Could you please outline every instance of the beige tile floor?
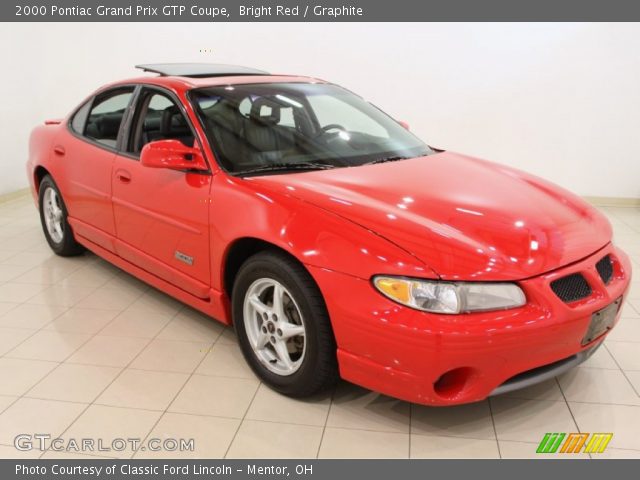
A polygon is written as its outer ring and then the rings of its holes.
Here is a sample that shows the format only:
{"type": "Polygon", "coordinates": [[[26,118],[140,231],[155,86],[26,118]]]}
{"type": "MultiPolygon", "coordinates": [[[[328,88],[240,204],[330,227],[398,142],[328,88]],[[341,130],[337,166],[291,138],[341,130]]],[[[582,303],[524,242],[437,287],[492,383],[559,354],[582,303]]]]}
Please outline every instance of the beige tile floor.
{"type": "MultiPolygon", "coordinates": [[[[65,457],[81,455],[55,452],[18,452],[12,445],[16,433],[47,433],[65,438],[195,438],[195,452],[150,452],[128,448],[119,452],[96,452],[92,455],[120,457],[186,456],[221,458],[259,457],[494,458],[534,457],[537,443],[546,431],[615,432],[605,457],[640,458],[640,274],[633,282],[629,302],[624,308],[622,321],[595,356],[581,367],[547,383],[471,405],[443,408],[429,408],[405,403],[341,382],[334,391],[302,402],[281,396],[262,385],[246,366],[237,347],[233,332],[140,282],[93,255],[65,259],[54,256],[43,239],[35,209],[28,197],[0,204],[0,457],[65,457]]],[[[617,243],[626,249],[640,273],[640,208],[604,208],[614,227],[617,243]]]]}

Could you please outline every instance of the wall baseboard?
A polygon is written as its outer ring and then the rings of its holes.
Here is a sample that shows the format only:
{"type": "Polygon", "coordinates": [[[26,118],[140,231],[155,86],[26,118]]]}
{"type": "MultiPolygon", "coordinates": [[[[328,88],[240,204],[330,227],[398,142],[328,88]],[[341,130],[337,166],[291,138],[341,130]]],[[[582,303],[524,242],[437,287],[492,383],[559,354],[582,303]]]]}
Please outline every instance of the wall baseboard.
{"type": "Polygon", "coordinates": [[[0,195],[0,203],[3,203],[11,201],[22,197],[27,196],[30,194],[30,188],[27,187],[19,190],[7,193],[0,195]]]}
{"type": "MultiPolygon", "coordinates": [[[[640,198],[620,197],[585,196],[583,198],[594,206],[603,207],[640,207],[640,198]]],[[[24,188],[19,190],[0,195],[0,203],[4,203],[26,196],[30,194],[30,188],[24,188]]]]}
{"type": "Polygon", "coordinates": [[[611,197],[589,196],[584,196],[583,198],[590,203],[595,206],[602,207],[640,207],[640,198],[620,197],[611,197]]]}

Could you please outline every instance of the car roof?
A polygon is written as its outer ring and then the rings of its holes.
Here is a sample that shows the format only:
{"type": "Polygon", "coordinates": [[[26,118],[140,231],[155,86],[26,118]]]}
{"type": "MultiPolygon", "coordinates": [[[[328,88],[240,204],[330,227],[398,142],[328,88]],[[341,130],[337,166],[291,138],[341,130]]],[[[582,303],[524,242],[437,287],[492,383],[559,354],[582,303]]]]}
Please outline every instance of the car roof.
{"type": "Polygon", "coordinates": [[[108,88],[125,84],[148,84],[162,86],[176,90],[187,90],[210,86],[258,83],[281,83],[285,82],[302,83],[326,83],[322,80],[311,77],[281,74],[271,74],[267,72],[249,67],[215,64],[194,64],[166,63],[164,64],[147,64],[135,66],[149,73],[155,73],[159,75],[136,77],[111,83],[103,88],[108,88]]]}

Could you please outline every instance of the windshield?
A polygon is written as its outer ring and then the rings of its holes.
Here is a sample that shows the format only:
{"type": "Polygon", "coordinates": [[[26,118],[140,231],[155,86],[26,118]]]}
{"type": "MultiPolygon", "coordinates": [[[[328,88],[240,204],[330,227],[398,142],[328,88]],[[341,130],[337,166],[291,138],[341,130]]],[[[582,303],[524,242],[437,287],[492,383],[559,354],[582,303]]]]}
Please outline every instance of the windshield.
{"type": "Polygon", "coordinates": [[[397,160],[427,155],[433,152],[428,146],[376,107],[341,87],[329,84],[307,83],[267,83],[204,88],[192,91],[190,97],[205,131],[223,167],[231,173],[278,172],[357,166],[369,163],[397,160]]]}

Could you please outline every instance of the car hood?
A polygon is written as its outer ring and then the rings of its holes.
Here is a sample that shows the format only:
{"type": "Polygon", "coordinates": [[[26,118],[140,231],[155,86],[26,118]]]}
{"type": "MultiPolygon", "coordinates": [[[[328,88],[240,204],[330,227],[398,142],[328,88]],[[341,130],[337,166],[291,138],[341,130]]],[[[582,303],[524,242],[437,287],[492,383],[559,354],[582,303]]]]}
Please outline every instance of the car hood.
{"type": "Polygon", "coordinates": [[[408,160],[348,168],[248,178],[269,189],[274,189],[339,215],[383,237],[415,256],[445,280],[518,280],[541,274],[582,259],[606,245],[611,240],[611,228],[605,217],[580,198],[557,186],[534,176],[497,164],[450,152],[444,152],[408,160]]]}

